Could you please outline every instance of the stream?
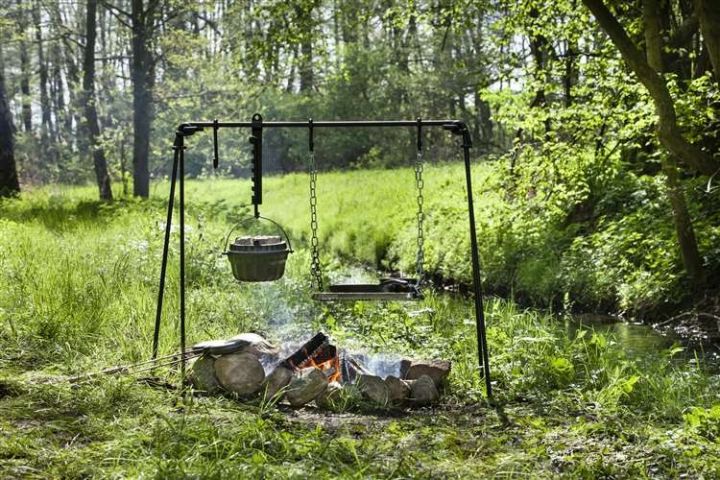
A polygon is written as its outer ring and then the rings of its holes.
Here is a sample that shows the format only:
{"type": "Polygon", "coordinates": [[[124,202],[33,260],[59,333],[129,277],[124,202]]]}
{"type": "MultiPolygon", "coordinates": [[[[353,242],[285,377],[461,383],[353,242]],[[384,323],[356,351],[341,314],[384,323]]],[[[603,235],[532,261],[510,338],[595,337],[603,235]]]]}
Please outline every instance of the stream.
{"type": "MultiPolygon", "coordinates": [[[[720,343],[709,340],[688,339],[671,331],[662,332],[645,323],[630,323],[608,315],[586,313],[569,316],[558,316],[556,320],[565,324],[567,335],[572,338],[576,335],[578,330],[583,329],[608,334],[623,348],[630,358],[652,357],[675,346],[679,346],[685,349],[674,356],[674,360],[680,363],[685,362],[694,363],[700,360],[710,369],[715,372],[720,372],[720,343]]],[[[342,283],[376,283],[383,274],[358,266],[345,269],[341,274],[335,271],[331,278],[333,282],[342,283]]],[[[463,297],[448,293],[453,296],[454,300],[462,304],[464,308],[473,309],[473,301],[468,297],[463,297]]]]}
{"type": "Polygon", "coordinates": [[[665,333],[660,332],[649,325],[641,323],[628,323],[609,316],[589,314],[575,315],[565,322],[567,330],[569,336],[574,336],[579,329],[586,329],[609,334],[625,350],[629,357],[635,358],[654,355],[661,351],[669,349],[674,346],[679,346],[685,349],[675,357],[680,362],[686,361],[694,364],[699,358],[704,361],[708,367],[715,371],[720,371],[720,346],[709,342],[691,341],[671,332],[665,333]]]}

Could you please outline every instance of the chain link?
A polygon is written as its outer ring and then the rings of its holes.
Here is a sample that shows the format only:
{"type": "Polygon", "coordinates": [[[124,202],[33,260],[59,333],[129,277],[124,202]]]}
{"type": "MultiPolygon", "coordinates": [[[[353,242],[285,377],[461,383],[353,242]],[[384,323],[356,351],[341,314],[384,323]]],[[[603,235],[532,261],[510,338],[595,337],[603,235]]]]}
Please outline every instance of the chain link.
{"type": "Polygon", "coordinates": [[[424,212],[423,208],[424,204],[424,200],[423,191],[424,187],[423,172],[423,150],[418,148],[415,165],[415,175],[417,194],[417,245],[416,272],[418,284],[422,281],[425,275],[424,266],[424,212]]]}
{"type": "Polygon", "coordinates": [[[314,152],[310,151],[310,201],[311,223],[311,286],[318,290],[323,290],[323,284],[319,253],[319,242],[317,232],[318,227],[317,214],[317,194],[316,190],[317,176],[317,166],[314,152]]]}

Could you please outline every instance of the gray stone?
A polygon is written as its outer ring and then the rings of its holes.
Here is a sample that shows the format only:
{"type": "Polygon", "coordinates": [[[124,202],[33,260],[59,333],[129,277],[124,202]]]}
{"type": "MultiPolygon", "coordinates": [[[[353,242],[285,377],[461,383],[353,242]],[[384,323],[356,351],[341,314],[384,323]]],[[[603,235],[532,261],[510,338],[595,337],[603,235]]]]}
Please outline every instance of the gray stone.
{"type": "Polygon", "coordinates": [[[424,375],[428,376],[434,381],[436,388],[440,388],[450,372],[451,366],[451,362],[444,360],[414,360],[410,366],[404,378],[408,380],[415,380],[424,375]]]}
{"type": "Polygon", "coordinates": [[[337,382],[329,382],[327,389],[315,398],[315,402],[318,407],[330,410],[342,409],[344,401],[343,388],[341,384],[337,382]]]}
{"type": "Polygon", "coordinates": [[[411,388],[408,382],[394,376],[388,376],[385,380],[388,390],[389,402],[395,404],[403,404],[408,398],[410,396],[411,388]]]}
{"type": "MultiPolygon", "coordinates": [[[[289,384],[293,376],[293,371],[279,364],[267,378],[266,381],[265,398],[268,400],[272,399],[284,388],[289,384]]],[[[278,395],[282,398],[282,393],[278,395]]]]}
{"type": "Polygon", "coordinates": [[[235,354],[224,355],[215,360],[215,373],[220,383],[225,390],[240,396],[246,396],[257,392],[261,387],[265,378],[263,366],[255,355],[248,353],[233,353],[235,354]]]}
{"type": "Polygon", "coordinates": [[[214,366],[215,360],[212,356],[204,355],[192,360],[190,366],[189,365],[190,370],[188,378],[195,389],[204,391],[210,394],[214,394],[220,391],[221,387],[216,376],[214,366]]]}
{"type": "Polygon", "coordinates": [[[289,384],[286,393],[286,398],[292,406],[297,407],[307,404],[325,391],[328,385],[328,380],[320,369],[312,367],[296,372],[289,384]]]}
{"type": "Polygon", "coordinates": [[[418,379],[411,382],[411,391],[410,398],[415,405],[428,405],[436,402],[439,398],[439,393],[432,378],[427,375],[421,375],[418,379]]]}
{"type": "Polygon", "coordinates": [[[358,375],[356,382],[358,388],[364,397],[381,406],[387,406],[389,399],[389,393],[387,385],[379,376],[369,375],[358,375]]]}

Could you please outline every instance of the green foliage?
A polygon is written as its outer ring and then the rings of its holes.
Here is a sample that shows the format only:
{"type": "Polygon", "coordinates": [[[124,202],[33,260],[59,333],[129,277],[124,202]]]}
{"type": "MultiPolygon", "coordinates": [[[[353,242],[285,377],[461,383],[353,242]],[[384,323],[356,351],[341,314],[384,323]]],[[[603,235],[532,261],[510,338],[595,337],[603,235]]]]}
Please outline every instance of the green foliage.
{"type": "MultiPolygon", "coordinates": [[[[147,202],[122,199],[109,205],[87,200],[95,195],[92,187],[69,189],[62,192],[40,191],[0,203],[0,287],[5,294],[0,300],[0,468],[3,476],[37,477],[135,476],[237,478],[238,472],[251,477],[294,478],[352,478],[356,477],[473,478],[512,473],[577,477],[610,474],[621,476],[715,475],[718,468],[711,459],[717,452],[717,376],[710,374],[704,361],[692,363],[677,348],[644,350],[641,356],[632,355],[622,338],[599,328],[567,327],[560,317],[519,309],[515,303],[490,298],[485,304],[492,369],[498,413],[483,403],[483,383],[478,375],[472,301],[430,292],[419,305],[361,303],[330,307],[310,303],[308,293],[305,208],[300,202],[275,202],[305,192],[305,177],[269,178],[267,214],[289,227],[297,244],[284,280],[269,285],[236,285],[225,261],[216,254],[233,222],[247,211],[237,198],[239,182],[188,182],[188,341],[225,337],[252,329],[272,339],[303,338],[318,328],[329,332],[342,346],[407,356],[447,358],[454,363],[442,406],[410,413],[365,410],[351,397],[335,418],[307,410],[288,412],[266,403],[240,404],[228,398],[185,397],[116,377],[74,387],[38,383],[40,377],[73,374],[149,358],[165,203],[156,197],[147,202]],[[623,452],[623,456],[607,457],[607,451],[623,452]],[[627,462],[627,458],[646,458],[648,462],[627,462]]],[[[347,258],[371,260],[376,253],[357,244],[382,240],[362,222],[362,242],[339,242],[334,231],[353,224],[344,216],[396,211],[387,203],[363,204],[357,172],[321,175],[321,184],[357,193],[338,212],[325,205],[323,241],[348,248],[347,258]]],[[[176,350],[177,286],[176,239],[173,235],[161,353],[176,350]]],[[[452,166],[434,176],[440,184],[435,202],[462,197],[462,189],[452,181],[461,169],[452,166]]],[[[445,246],[463,227],[459,206],[443,237],[445,246]]],[[[324,257],[331,276],[348,266],[330,253],[324,257]]],[[[411,181],[407,189],[391,190],[392,199],[412,198],[411,181]]],[[[388,218],[384,231],[403,221],[404,212],[388,218]]],[[[500,198],[483,198],[480,205],[504,204],[500,198]]],[[[171,381],[178,380],[173,372],[157,371],[171,381]]],[[[389,172],[370,172],[380,178],[389,172]]]]}

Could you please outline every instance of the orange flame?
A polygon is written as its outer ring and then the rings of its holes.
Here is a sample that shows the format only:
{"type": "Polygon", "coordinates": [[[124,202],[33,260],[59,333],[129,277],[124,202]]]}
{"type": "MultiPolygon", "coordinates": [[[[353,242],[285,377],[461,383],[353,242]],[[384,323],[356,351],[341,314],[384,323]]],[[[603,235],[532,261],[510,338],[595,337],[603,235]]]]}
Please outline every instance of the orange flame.
{"type": "Polygon", "coordinates": [[[331,358],[323,362],[317,362],[314,355],[307,355],[306,360],[297,365],[293,364],[292,366],[296,369],[311,368],[316,368],[322,371],[327,378],[329,382],[340,381],[341,377],[340,360],[337,354],[331,358]]]}

